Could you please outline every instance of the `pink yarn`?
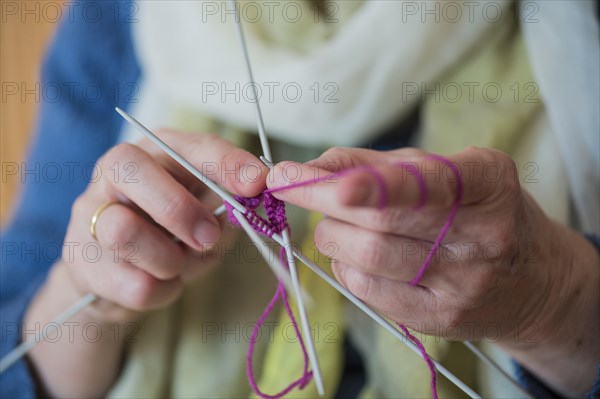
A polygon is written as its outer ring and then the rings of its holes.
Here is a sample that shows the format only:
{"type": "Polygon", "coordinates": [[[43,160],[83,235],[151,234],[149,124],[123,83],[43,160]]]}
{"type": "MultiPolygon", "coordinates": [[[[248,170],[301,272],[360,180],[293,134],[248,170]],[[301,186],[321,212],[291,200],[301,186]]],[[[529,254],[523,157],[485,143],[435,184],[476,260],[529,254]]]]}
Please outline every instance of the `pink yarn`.
{"type": "Polygon", "coordinates": [[[396,323],[400,328],[408,339],[412,341],[418,348],[420,352],[422,357],[425,361],[430,373],[430,385],[433,399],[438,399],[437,388],[437,378],[436,369],[434,364],[420,340],[413,335],[409,331],[405,326],[400,323],[396,323]]]}
{"type": "MultiPolygon", "coordinates": [[[[284,396],[295,388],[304,389],[312,379],[312,372],[308,371],[309,363],[308,354],[300,330],[289,303],[284,284],[279,280],[275,294],[263,312],[253,329],[249,343],[246,361],[247,376],[251,389],[260,397],[264,399],[278,399],[284,396]],[[261,391],[256,381],[253,370],[253,356],[257,337],[263,324],[280,298],[291,322],[302,351],[304,363],[303,372],[301,377],[276,394],[266,394],[261,391]]],[[[244,215],[257,233],[270,237],[275,233],[280,233],[288,228],[284,202],[277,199],[270,193],[264,192],[260,195],[252,198],[235,197],[247,210],[244,215]],[[255,212],[262,202],[267,219],[260,216],[255,212]]],[[[239,222],[233,213],[231,204],[225,203],[230,221],[235,225],[239,225],[239,222]]],[[[282,265],[288,266],[285,249],[281,247],[280,258],[282,265]]]]}
{"type": "MultiPolygon", "coordinates": [[[[253,391],[260,397],[266,399],[279,399],[297,387],[301,389],[305,388],[312,379],[312,372],[308,370],[309,360],[307,351],[297,323],[289,303],[285,287],[281,281],[279,281],[275,294],[260,317],[253,329],[249,344],[246,360],[247,372],[249,383],[253,391]],[[252,361],[257,337],[263,325],[279,299],[281,300],[289,317],[292,324],[303,354],[304,366],[302,376],[278,393],[272,395],[264,393],[259,388],[254,375],[252,361]]],[[[280,259],[283,265],[287,265],[287,261],[283,247],[280,252],[280,259]]]]}
{"type": "MultiPolygon", "coordinates": [[[[290,306],[284,284],[279,280],[275,294],[256,323],[250,341],[247,356],[247,372],[249,383],[252,389],[259,397],[267,399],[277,399],[284,396],[295,388],[303,389],[312,379],[312,372],[308,371],[309,361],[307,351],[298,326],[290,306]],[[291,321],[303,354],[304,362],[304,367],[302,376],[278,393],[272,395],[261,392],[256,382],[252,366],[252,361],[257,337],[261,327],[280,298],[291,321]]],[[[258,233],[270,237],[275,233],[279,233],[288,228],[284,202],[277,199],[271,194],[318,183],[335,178],[340,178],[360,171],[369,173],[376,179],[379,195],[378,209],[383,209],[388,206],[389,198],[387,188],[383,177],[373,166],[362,166],[357,168],[341,171],[325,177],[295,183],[266,190],[257,197],[250,198],[234,197],[248,209],[244,216],[258,233]],[[262,202],[268,219],[260,216],[255,212],[262,202]]],[[[416,275],[409,283],[412,287],[418,285],[424,276],[442,242],[453,223],[461,203],[463,194],[463,184],[458,167],[444,157],[431,155],[424,159],[434,160],[442,163],[450,169],[456,179],[456,193],[453,205],[443,226],[425,260],[416,275]]],[[[433,399],[438,399],[436,386],[437,380],[435,366],[426,351],[422,343],[401,324],[397,323],[404,335],[417,346],[430,372],[430,382],[433,399]]],[[[413,210],[420,210],[426,203],[428,194],[425,180],[416,166],[410,163],[400,162],[393,164],[409,172],[416,178],[419,189],[419,201],[413,210]]],[[[235,225],[240,225],[232,211],[233,207],[225,202],[230,221],[235,225]]],[[[281,264],[288,266],[283,247],[280,253],[281,264]]]]}
{"type": "MultiPolygon", "coordinates": [[[[445,158],[437,155],[430,155],[425,159],[432,159],[443,163],[451,169],[456,179],[456,193],[454,203],[448,215],[445,223],[437,237],[424,262],[417,274],[409,284],[412,286],[417,286],[423,278],[429,266],[447,233],[452,225],[461,203],[463,194],[463,185],[461,176],[457,166],[445,158]]],[[[421,174],[419,174],[417,179],[420,183],[420,188],[426,192],[426,186],[421,174]]]]}

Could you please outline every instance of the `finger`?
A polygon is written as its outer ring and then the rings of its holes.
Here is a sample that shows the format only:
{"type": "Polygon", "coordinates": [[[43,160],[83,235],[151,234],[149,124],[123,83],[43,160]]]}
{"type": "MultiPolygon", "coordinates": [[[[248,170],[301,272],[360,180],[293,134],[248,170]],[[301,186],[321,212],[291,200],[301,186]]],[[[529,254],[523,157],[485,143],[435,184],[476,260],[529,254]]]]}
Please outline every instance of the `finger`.
{"type": "Polygon", "coordinates": [[[421,200],[418,183],[413,179],[405,179],[405,186],[401,192],[394,189],[390,190],[388,186],[399,185],[395,181],[398,177],[397,171],[384,175],[379,167],[361,167],[334,174],[323,170],[318,171],[322,176],[316,180],[311,176],[315,176],[315,170],[306,165],[290,162],[282,162],[273,169],[267,180],[269,190],[278,198],[304,208],[324,213],[335,218],[357,224],[380,231],[388,231],[387,226],[392,226],[399,215],[392,217],[388,213],[397,213],[401,209],[388,206],[391,198],[397,206],[401,197],[409,210],[421,200]],[[377,205],[357,207],[356,202],[372,203],[377,205]],[[379,221],[383,222],[386,226],[379,225],[379,221]]]}
{"type": "Polygon", "coordinates": [[[108,262],[102,265],[91,264],[87,265],[90,269],[87,275],[87,283],[93,293],[125,308],[136,311],[144,311],[164,307],[176,300],[183,290],[183,281],[179,278],[168,280],[159,280],[143,270],[125,262],[115,263],[108,262]]]}
{"type": "MultiPolygon", "coordinates": [[[[509,155],[494,149],[474,147],[470,147],[447,158],[458,170],[462,187],[461,205],[482,204],[487,204],[496,202],[501,198],[509,196],[521,195],[519,180],[515,163],[509,155]]],[[[440,162],[443,164],[440,174],[448,180],[457,180],[449,176],[452,169],[446,162],[440,162]]]]}
{"type": "Polygon", "coordinates": [[[351,155],[344,148],[337,151],[346,155],[337,155],[341,165],[360,165],[337,173],[301,164],[286,162],[277,165],[267,180],[268,187],[278,198],[308,209],[319,211],[343,220],[350,221],[356,216],[356,211],[348,207],[382,208],[387,207],[426,209],[449,211],[458,204],[493,203],[502,195],[519,194],[518,182],[514,178],[514,164],[508,156],[497,151],[471,148],[449,159],[431,155],[415,158],[398,157],[400,152],[379,153],[381,159],[375,167],[360,164],[368,158],[351,155]],[[486,169],[495,168],[498,178],[490,179],[486,169]],[[347,157],[353,157],[351,162],[347,157]]]}
{"type": "Polygon", "coordinates": [[[385,157],[385,165],[377,169],[377,173],[357,167],[357,173],[349,174],[340,186],[341,196],[347,205],[376,207],[382,195],[387,195],[389,206],[426,206],[448,208],[455,204],[468,205],[479,203],[489,203],[508,193],[513,194],[518,187],[518,181],[515,164],[508,155],[496,150],[471,147],[448,158],[422,152],[418,157],[415,152],[404,152],[396,151],[379,154],[385,157]],[[385,193],[381,195],[381,181],[385,182],[385,193]],[[420,197],[414,194],[421,193],[420,197]]]}
{"type": "MultiPolygon", "coordinates": [[[[135,143],[135,145],[151,156],[170,174],[183,186],[189,191],[193,193],[200,191],[200,188],[206,187],[202,182],[165,152],[162,148],[158,146],[148,138],[144,137],[135,143]]],[[[162,130],[158,130],[156,134],[160,134],[162,130]]]]}
{"type": "Polygon", "coordinates": [[[107,208],[98,219],[96,226],[96,235],[101,245],[105,250],[110,251],[115,259],[128,263],[145,271],[160,280],[171,280],[182,274],[185,260],[185,250],[170,237],[150,222],[130,209],[122,205],[116,204],[107,208]]]}
{"type": "Polygon", "coordinates": [[[391,155],[386,164],[364,165],[334,173],[326,170],[315,170],[313,167],[292,162],[282,162],[275,167],[267,179],[268,189],[279,198],[302,207],[323,212],[327,214],[339,214],[332,212],[347,211],[355,212],[352,208],[361,207],[382,209],[388,207],[421,208],[441,207],[448,210],[456,201],[456,182],[451,179],[443,179],[438,176],[428,176],[426,172],[422,174],[420,170],[440,169],[440,164],[435,160],[408,159],[404,161],[395,161],[391,155]],[[317,179],[311,176],[322,176],[317,179]]]}
{"type": "MultiPolygon", "coordinates": [[[[252,197],[258,195],[265,187],[265,180],[269,169],[256,157],[247,151],[235,146],[230,142],[215,135],[201,134],[189,134],[168,130],[161,130],[157,134],[179,154],[202,172],[208,178],[222,186],[227,190],[237,195],[245,197],[252,197]]],[[[178,165],[174,165],[173,169],[184,169],[178,165]]],[[[190,173],[186,171],[181,173],[190,173]]]]}
{"type": "MultiPolygon", "coordinates": [[[[439,234],[442,221],[446,219],[449,211],[447,208],[440,209],[430,208],[419,210],[416,206],[422,201],[419,195],[419,191],[416,187],[409,196],[396,192],[387,197],[392,199],[403,196],[408,206],[403,207],[395,206],[377,206],[373,207],[348,205],[348,192],[354,190],[354,180],[348,186],[346,179],[351,176],[326,175],[327,179],[318,183],[305,186],[295,187],[292,179],[290,186],[276,186],[279,182],[271,183],[272,179],[268,177],[268,185],[273,184],[274,195],[280,199],[292,203],[301,207],[323,213],[333,218],[376,232],[408,236],[425,241],[434,241],[439,234]]],[[[287,176],[298,176],[306,170],[303,165],[287,162],[276,167],[283,172],[274,171],[281,176],[286,176],[286,169],[288,165],[293,165],[294,172],[290,172],[287,176]]],[[[373,196],[373,202],[379,202],[381,198],[378,192],[368,191],[373,196]]],[[[453,229],[446,234],[447,239],[453,239],[458,238],[453,229]]],[[[361,173],[354,169],[349,173],[361,173]]],[[[409,185],[417,186],[414,180],[409,185]]]]}
{"type": "MultiPolygon", "coordinates": [[[[314,237],[317,248],[320,252],[324,253],[329,250],[333,242],[337,250],[335,255],[335,259],[362,272],[406,283],[412,281],[428,257],[432,245],[419,240],[372,231],[327,217],[316,226],[314,237]]],[[[429,264],[430,273],[419,283],[424,286],[432,286],[442,280],[442,274],[452,273],[452,264],[457,265],[458,259],[444,248],[440,248],[429,264]],[[440,269],[440,264],[444,264],[444,269],[440,269]]]]}
{"type": "Polygon", "coordinates": [[[347,183],[348,191],[346,195],[347,203],[357,206],[376,206],[373,196],[358,196],[355,192],[372,192],[383,184],[390,206],[406,206],[415,203],[415,198],[420,198],[415,207],[448,209],[452,207],[479,204],[492,203],[506,193],[513,194],[518,185],[514,163],[507,155],[495,150],[472,147],[448,158],[433,154],[415,158],[404,158],[392,162],[378,170],[379,179],[373,178],[378,176],[372,172],[370,177],[364,173],[350,176],[347,183]],[[415,192],[419,192],[420,196],[414,196],[415,192]]]}
{"type": "Polygon", "coordinates": [[[333,172],[345,170],[367,165],[382,164],[382,157],[397,160],[412,158],[427,155],[423,151],[413,148],[404,148],[386,152],[365,149],[338,147],[333,147],[314,160],[307,162],[306,165],[315,168],[333,172]]]}
{"type": "Polygon", "coordinates": [[[133,183],[122,179],[111,180],[107,178],[109,196],[124,201],[131,201],[172,234],[193,248],[202,250],[204,244],[217,242],[220,234],[220,226],[217,220],[211,212],[157,163],[150,155],[135,146],[127,144],[122,144],[115,147],[103,158],[102,163],[111,165],[124,159],[137,165],[138,169],[133,183]]]}
{"type": "Polygon", "coordinates": [[[356,296],[387,316],[398,322],[422,322],[428,320],[436,298],[426,289],[421,287],[413,287],[405,283],[362,272],[354,267],[337,262],[332,262],[332,269],[337,280],[356,296]]]}

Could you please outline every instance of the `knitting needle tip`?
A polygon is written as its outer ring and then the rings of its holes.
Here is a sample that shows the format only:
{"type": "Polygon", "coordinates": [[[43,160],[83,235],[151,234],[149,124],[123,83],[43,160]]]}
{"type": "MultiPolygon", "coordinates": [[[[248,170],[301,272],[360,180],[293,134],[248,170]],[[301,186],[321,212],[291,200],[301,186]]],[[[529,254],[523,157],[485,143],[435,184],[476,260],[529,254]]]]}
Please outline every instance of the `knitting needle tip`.
{"type": "Polygon", "coordinates": [[[272,169],[274,166],[274,164],[263,156],[260,156],[259,159],[270,169],[272,169]]]}
{"type": "Polygon", "coordinates": [[[127,120],[131,119],[130,118],[128,114],[120,108],[119,107],[115,107],[115,109],[121,116],[127,120]]]}

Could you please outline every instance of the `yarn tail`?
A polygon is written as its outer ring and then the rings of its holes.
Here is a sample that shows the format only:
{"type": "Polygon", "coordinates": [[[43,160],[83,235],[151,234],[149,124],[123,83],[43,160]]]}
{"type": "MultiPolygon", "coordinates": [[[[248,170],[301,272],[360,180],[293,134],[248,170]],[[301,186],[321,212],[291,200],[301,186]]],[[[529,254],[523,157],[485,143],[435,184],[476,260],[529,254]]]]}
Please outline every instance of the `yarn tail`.
{"type": "Polygon", "coordinates": [[[421,341],[412,334],[409,331],[405,326],[400,323],[396,323],[410,341],[411,340],[418,348],[420,352],[422,357],[425,361],[430,373],[430,382],[432,397],[434,399],[438,399],[437,386],[437,375],[435,366],[427,352],[421,341]]]}
{"type": "MultiPolygon", "coordinates": [[[[279,282],[275,294],[263,312],[253,329],[248,348],[246,360],[247,375],[250,387],[257,396],[264,399],[278,399],[283,397],[297,387],[302,390],[309,384],[312,379],[313,375],[309,368],[309,362],[308,353],[301,333],[297,322],[290,305],[285,287],[281,280],[279,282]],[[261,328],[280,298],[294,329],[296,335],[302,351],[304,363],[303,374],[296,380],[281,391],[275,394],[267,394],[261,391],[254,375],[252,364],[256,341],[261,328]]],[[[287,262],[284,249],[282,248],[280,254],[281,263],[287,267],[287,262]]]]}

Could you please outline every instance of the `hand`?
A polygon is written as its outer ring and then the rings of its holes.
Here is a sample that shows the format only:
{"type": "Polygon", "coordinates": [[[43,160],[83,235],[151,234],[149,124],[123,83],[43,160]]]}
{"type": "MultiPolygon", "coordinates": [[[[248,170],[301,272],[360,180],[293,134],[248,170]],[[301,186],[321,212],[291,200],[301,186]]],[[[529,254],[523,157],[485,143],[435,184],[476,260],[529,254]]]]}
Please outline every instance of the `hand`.
{"type": "Polygon", "coordinates": [[[405,149],[388,152],[337,148],[326,152],[317,160],[301,165],[284,162],[278,165],[267,179],[269,189],[366,165],[374,165],[386,184],[388,207],[378,210],[381,200],[380,185],[372,173],[360,168],[321,183],[276,192],[278,198],[327,215],[315,231],[315,245],[325,254],[331,254],[332,242],[338,249],[332,262],[332,269],[337,279],[354,294],[392,319],[426,334],[433,334],[453,340],[471,340],[486,339],[496,342],[562,392],[573,393],[591,386],[598,356],[598,254],[583,238],[548,219],[529,195],[521,190],[514,163],[507,155],[495,150],[472,148],[448,158],[458,167],[463,183],[461,206],[452,225],[423,278],[416,287],[409,284],[417,275],[451,210],[457,195],[457,180],[449,167],[419,150],[405,149]],[[423,176],[426,189],[425,198],[416,175],[397,165],[398,161],[413,165],[423,176]],[[568,346],[575,338],[588,348],[575,354],[568,346]],[[564,371],[564,360],[572,362],[574,357],[581,360],[574,371],[564,371]],[[583,311],[573,320],[574,306],[583,311]],[[553,370],[548,367],[548,357],[554,357],[553,370]],[[423,198],[425,202],[421,210],[414,209],[423,198]]]}
{"type": "MultiPolygon", "coordinates": [[[[62,261],[67,268],[78,290],[83,293],[92,292],[110,304],[126,310],[142,311],[166,306],[180,295],[183,280],[195,277],[205,272],[216,260],[201,254],[211,249],[220,239],[223,224],[211,213],[223,202],[193,176],[152,143],[145,141],[139,145],[121,144],[109,151],[97,164],[102,174],[98,182],[90,184],[88,188],[75,202],[65,242],[87,243],[91,241],[89,226],[90,217],[100,205],[110,200],[118,203],[103,210],[96,223],[96,233],[101,250],[100,260],[91,262],[84,251],[75,251],[71,254],[63,253],[62,261]],[[115,166],[122,169],[120,174],[106,172],[115,166]],[[134,172],[126,176],[123,169],[134,172]]],[[[266,168],[251,154],[218,137],[169,131],[163,131],[159,135],[185,158],[201,169],[235,172],[208,174],[211,178],[231,192],[246,196],[257,195],[265,184],[250,184],[239,176],[241,169],[250,164],[266,176],[266,168]]]]}
{"type": "MultiPolygon", "coordinates": [[[[205,254],[221,239],[224,218],[217,219],[212,213],[222,202],[193,176],[150,142],[146,141],[138,145],[118,144],[100,159],[97,166],[99,180],[89,184],[87,189],[74,203],[61,260],[52,268],[50,277],[29,308],[25,320],[28,325],[44,324],[87,293],[94,293],[99,299],[72,320],[80,326],[93,321],[105,331],[100,342],[89,342],[81,339],[69,343],[67,339],[36,347],[29,356],[46,388],[53,397],[102,397],[118,373],[123,351],[123,340],[116,342],[110,333],[116,322],[122,324],[137,320],[144,311],[165,307],[180,296],[185,280],[199,277],[216,264],[217,257],[205,254]],[[99,215],[96,225],[97,244],[90,234],[89,225],[93,214],[102,204],[115,201],[99,215]]],[[[224,188],[238,195],[255,196],[263,189],[267,169],[251,154],[218,137],[162,130],[158,135],[187,160],[224,188]],[[243,174],[250,169],[253,174],[252,181],[243,174]]],[[[65,327],[62,336],[72,336],[65,327]]],[[[81,327],[74,336],[82,338],[81,327]]]]}

